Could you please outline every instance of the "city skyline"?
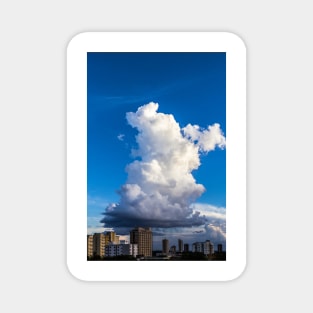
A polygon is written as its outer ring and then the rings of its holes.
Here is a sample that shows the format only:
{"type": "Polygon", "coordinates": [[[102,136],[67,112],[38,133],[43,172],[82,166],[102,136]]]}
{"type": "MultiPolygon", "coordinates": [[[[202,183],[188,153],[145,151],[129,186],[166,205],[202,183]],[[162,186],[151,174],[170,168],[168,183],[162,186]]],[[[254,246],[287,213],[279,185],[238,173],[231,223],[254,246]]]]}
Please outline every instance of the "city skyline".
{"type": "Polygon", "coordinates": [[[112,231],[107,231],[103,233],[98,233],[87,235],[87,261],[96,261],[100,260],[104,261],[119,260],[129,261],[130,260],[153,260],[157,261],[164,260],[169,260],[173,261],[182,260],[215,260],[226,261],[226,252],[223,248],[223,244],[214,244],[211,240],[207,240],[200,242],[194,242],[189,248],[189,244],[183,244],[183,240],[178,239],[178,245],[171,245],[167,238],[162,239],[162,250],[152,250],[152,233],[151,228],[146,228],[136,227],[130,231],[130,236],[129,240],[121,239],[119,235],[112,231]]]}
{"type": "Polygon", "coordinates": [[[226,149],[225,145],[226,131],[226,53],[88,53],[87,60],[88,99],[87,112],[87,176],[88,181],[87,234],[96,233],[112,229],[125,236],[131,227],[153,227],[153,249],[162,248],[160,243],[165,236],[171,242],[181,239],[186,243],[209,240],[226,245],[226,149]]]}

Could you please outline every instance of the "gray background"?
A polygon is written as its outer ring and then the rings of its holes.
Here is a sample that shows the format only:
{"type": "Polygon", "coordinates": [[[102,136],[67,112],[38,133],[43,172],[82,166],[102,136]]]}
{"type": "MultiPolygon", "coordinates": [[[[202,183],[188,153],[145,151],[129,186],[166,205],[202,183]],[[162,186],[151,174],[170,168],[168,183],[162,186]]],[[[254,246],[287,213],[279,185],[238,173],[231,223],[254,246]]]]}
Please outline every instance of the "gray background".
{"type": "Polygon", "coordinates": [[[1,194],[0,198],[1,216],[1,276],[2,298],[0,306],[2,312],[18,312],[22,310],[34,312],[51,312],[67,310],[85,312],[114,310],[147,311],[173,310],[178,311],[211,310],[225,312],[241,310],[260,312],[290,309],[291,312],[309,312],[312,308],[310,296],[312,250],[310,246],[312,209],[312,128],[311,124],[312,88],[312,23],[310,1],[142,1],[29,1],[2,1],[0,5],[1,56],[0,61],[0,129],[1,149],[0,176],[1,194]],[[84,31],[228,31],[239,35],[247,46],[247,268],[241,277],[231,282],[147,283],[134,282],[122,283],[86,283],[73,278],[66,269],[66,153],[66,45],[74,35],[84,31]]]}

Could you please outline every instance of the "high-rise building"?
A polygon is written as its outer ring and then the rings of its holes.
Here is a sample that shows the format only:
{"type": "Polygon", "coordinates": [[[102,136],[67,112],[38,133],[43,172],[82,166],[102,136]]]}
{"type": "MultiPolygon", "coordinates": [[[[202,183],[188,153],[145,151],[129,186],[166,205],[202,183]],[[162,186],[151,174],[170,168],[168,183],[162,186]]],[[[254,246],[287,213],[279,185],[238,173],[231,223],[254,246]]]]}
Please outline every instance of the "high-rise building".
{"type": "Polygon", "coordinates": [[[210,255],[214,254],[214,247],[213,243],[209,240],[204,241],[206,242],[196,242],[192,244],[192,252],[198,252],[202,253],[206,255],[210,255]]]}
{"type": "Polygon", "coordinates": [[[196,242],[192,244],[192,252],[203,252],[202,243],[200,242],[196,242]]]}
{"type": "Polygon", "coordinates": [[[101,233],[95,233],[93,236],[93,254],[97,256],[104,257],[105,253],[105,248],[106,238],[105,234],[101,233]]]}
{"type": "Polygon", "coordinates": [[[174,245],[172,246],[171,246],[170,250],[170,254],[175,255],[176,253],[176,246],[174,245]]]}
{"type": "Polygon", "coordinates": [[[184,252],[189,252],[189,244],[184,244],[184,252]]]}
{"type": "Polygon", "coordinates": [[[138,227],[130,231],[130,243],[133,244],[137,244],[138,246],[138,255],[148,256],[152,256],[152,232],[151,228],[146,228],[138,227]]]}
{"type": "Polygon", "coordinates": [[[178,252],[183,252],[183,240],[179,239],[178,240],[178,252]]]}
{"type": "Polygon", "coordinates": [[[117,244],[121,243],[119,241],[119,236],[113,231],[108,231],[104,233],[96,233],[92,235],[87,235],[87,257],[97,256],[104,257],[105,255],[105,246],[109,244],[110,243],[117,244]]]}
{"type": "Polygon", "coordinates": [[[163,239],[162,242],[162,253],[164,254],[168,254],[169,250],[169,241],[167,239],[163,239]]]}
{"type": "Polygon", "coordinates": [[[210,255],[214,254],[214,247],[213,243],[209,240],[207,240],[201,244],[203,244],[203,253],[206,255],[210,255]]]}
{"type": "Polygon", "coordinates": [[[119,235],[118,237],[114,231],[107,231],[105,234],[106,238],[105,236],[105,244],[107,245],[109,243],[113,243],[118,244],[119,242],[119,235]]]}
{"type": "Polygon", "coordinates": [[[218,253],[219,253],[223,252],[222,248],[222,244],[218,244],[218,253]]]}

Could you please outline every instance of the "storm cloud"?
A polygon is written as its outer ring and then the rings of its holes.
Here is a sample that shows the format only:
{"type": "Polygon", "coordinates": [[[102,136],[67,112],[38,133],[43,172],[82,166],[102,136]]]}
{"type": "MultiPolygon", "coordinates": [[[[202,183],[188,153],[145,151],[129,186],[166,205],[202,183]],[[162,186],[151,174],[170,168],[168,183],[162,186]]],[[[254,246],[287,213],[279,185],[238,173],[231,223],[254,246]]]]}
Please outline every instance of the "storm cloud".
{"type": "Polygon", "coordinates": [[[101,221],[105,227],[124,229],[138,226],[162,228],[198,226],[207,224],[208,218],[193,209],[192,205],[204,192],[205,188],[202,184],[198,184],[191,173],[200,167],[200,154],[210,152],[217,147],[223,149],[227,143],[218,123],[203,129],[196,125],[188,124],[185,128],[180,128],[173,115],[158,112],[158,103],[151,102],[138,108],[136,112],[126,112],[126,118],[129,125],[139,131],[135,139],[139,147],[131,152],[135,160],[126,167],[128,178],[118,191],[120,198],[119,203],[112,203],[108,205],[104,213],[104,217],[101,221]]]}

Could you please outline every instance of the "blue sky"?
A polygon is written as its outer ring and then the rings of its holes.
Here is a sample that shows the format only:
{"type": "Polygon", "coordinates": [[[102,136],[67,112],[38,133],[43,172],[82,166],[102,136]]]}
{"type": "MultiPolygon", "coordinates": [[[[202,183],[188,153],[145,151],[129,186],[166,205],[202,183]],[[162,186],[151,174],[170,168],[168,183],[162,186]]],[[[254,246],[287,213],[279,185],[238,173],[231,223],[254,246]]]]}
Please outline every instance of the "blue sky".
{"type": "MultiPolygon", "coordinates": [[[[99,221],[103,218],[103,214],[110,203],[119,203],[122,195],[117,192],[128,181],[128,174],[125,167],[137,159],[132,155],[132,149],[139,149],[135,138],[138,133],[138,128],[132,127],[126,117],[127,112],[137,113],[138,108],[152,102],[158,104],[157,113],[172,114],[181,129],[189,124],[198,125],[204,130],[210,125],[218,123],[223,134],[226,138],[226,53],[87,53],[87,156],[88,198],[88,232],[100,231],[103,226],[99,221]]],[[[225,236],[226,176],[226,149],[216,148],[212,151],[199,153],[201,165],[191,172],[197,184],[204,185],[205,191],[190,206],[196,208],[208,216],[221,216],[207,222],[212,226],[211,231],[218,231],[216,237],[220,242],[225,236]]],[[[208,235],[208,225],[195,225],[190,232],[187,228],[168,228],[161,234],[163,228],[159,229],[160,236],[181,236],[186,235],[186,242],[196,240],[195,234],[208,235]]],[[[140,155],[137,160],[141,160],[140,155]]]]}

